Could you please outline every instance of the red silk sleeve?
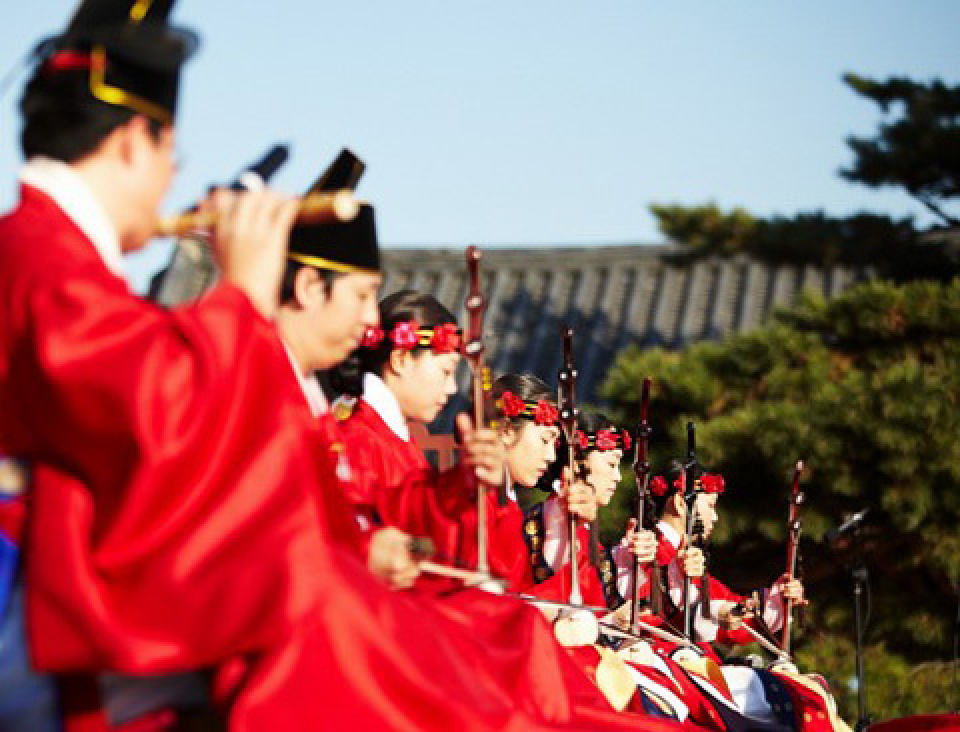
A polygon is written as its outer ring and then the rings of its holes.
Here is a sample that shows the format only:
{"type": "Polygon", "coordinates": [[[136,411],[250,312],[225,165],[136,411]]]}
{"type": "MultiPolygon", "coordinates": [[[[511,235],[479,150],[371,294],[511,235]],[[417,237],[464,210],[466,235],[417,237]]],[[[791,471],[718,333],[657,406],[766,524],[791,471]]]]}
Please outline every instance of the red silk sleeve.
{"type": "Polygon", "coordinates": [[[34,663],[42,669],[110,668],[140,672],[196,667],[213,659],[266,646],[306,610],[318,578],[293,567],[295,558],[320,553],[323,539],[311,501],[311,482],[318,479],[311,422],[285,354],[273,328],[238,290],[225,284],[195,304],[172,312],[134,297],[120,279],[109,273],[80,231],[44,195],[26,190],[19,212],[0,221],[0,324],[0,452],[26,458],[34,465],[24,552],[27,565],[27,618],[34,663]]]}
{"type": "MultiPolygon", "coordinates": [[[[755,642],[752,636],[746,629],[728,630],[720,627],[717,631],[716,643],[728,645],[745,645],[755,642]]],[[[737,604],[744,602],[745,598],[729,589],[726,585],[711,576],[710,580],[709,589],[711,600],[721,600],[737,604]]],[[[755,622],[752,618],[745,622],[751,627],[755,627],[755,622]]]]}
{"type": "Polygon", "coordinates": [[[368,404],[360,401],[353,414],[342,425],[351,466],[356,475],[355,484],[347,495],[361,513],[377,517],[383,524],[396,527],[415,536],[429,537],[433,540],[438,560],[454,561],[461,556],[465,524],[473,510],[473,487],[465,468],[458,466],[439,474],[430,465],[414,443],[405,441],[393,433],[368,404]]]}
{"type": "Polygon", "coordinates": [[[664,566],[669,565],[678,554],[678,550],[668,539],[658,532],[658,543],[656,555],[656,563],[660,566],[664,566]]]}

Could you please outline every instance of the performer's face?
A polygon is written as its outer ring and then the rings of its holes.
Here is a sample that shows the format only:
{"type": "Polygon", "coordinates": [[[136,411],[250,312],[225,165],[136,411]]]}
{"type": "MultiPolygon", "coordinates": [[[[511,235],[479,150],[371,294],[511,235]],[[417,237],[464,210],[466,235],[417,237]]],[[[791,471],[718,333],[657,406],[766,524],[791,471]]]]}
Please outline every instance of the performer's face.
{"type": "Polygon", "coordinates": [[[329,289],[318,279],[312,286],[317,299],[311,301],[312,314],[310,326],[317,344],[313,369],[330,368],[344,361],[358,346],[367,327],[377,325],[379,321],[377,297],[381,281],[380,274],[354,272],[336,277],[329,289]]]}
{"type": "Polygon", "coordinates": [[[713,493],[698,493],[694,506],[695,514],[695,519],[699,519],[703,523],[704,537],[708,539],[719,517],[716,511],[716,505],[719,494],[713,493]]]}
{"type": "Polygon", "coordinates": [[[118,134],[117,149],[123,162],[125,174],[123,180],[125,206],[122,214],[127,220],[122,228],[121,247],[124,251],[134,250],[143,246],[152,236],[160,206],[171,184],[175,170],[174,129],[169,125],[161,129],[158,136],[154,136],[150,130],[149,123],[143,116],[136,116],[111,134],[118,134]]]}
{"type": "Polygon", "coordinates": [[[621,478],[620,469],[620,464],[622,457],[622,452],[619,448],[615,450],[592,450],[587,453],[585,463],[587,481],[594,489],[595,499],[598,507],[607,506],[611,499],[621,478]]]}
{"type": "Polygon", "coordinates": [[[424,423],[430,423],[435,419],[451,397],[457,392],[456,371],[461,357],[457,352],[437,354],[430,350],[421,350],[416,352],[393,352],[389,365],[392,374],[388,377],[388,384],[399,402],[402,413],[408,419],[424,423]]]}
{"type": "Polygon", "coordinates": [[[511,479],[516,483],[526,487],[534,487],[556,458],[556,444],[559,437],[559,429],[555,426],[543,426],[524,420],[519,427],[508,425],[502,429],[501,434],[506,450],[506,463],[511,479]]]}

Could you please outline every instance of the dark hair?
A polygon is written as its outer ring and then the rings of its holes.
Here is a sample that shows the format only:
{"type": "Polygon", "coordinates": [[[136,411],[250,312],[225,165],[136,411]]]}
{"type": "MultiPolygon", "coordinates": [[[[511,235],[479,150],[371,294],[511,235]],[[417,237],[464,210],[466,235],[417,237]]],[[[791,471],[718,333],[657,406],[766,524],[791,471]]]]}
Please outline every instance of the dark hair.
{"type": "Polygon", "coordinates": [[[586,433],[595,433],[604,429],[618,429],[616,424],[605,415],[599,412],[587,411],[580,411],[577,420],[577,425],[578,429],[586,433]]]}
{"type": "MultiPolygon", "coordinates": [[[[380,327],[388,335],[396,324],[406,321],[416,321],[420,327],[431,328],[447,324],[456,324],[456,317],[432,295],[409,290],[402,290],[387,296],[379,304],[380,327]]],[[[388,337],[384,337],[376,348],[359,348],[340,365],[331,370],[329,377],[332,387],[339,393],[355,397],[362,396],[362,376],[369,371],[380,376],[394,346],[388,337]]],[[[428,347],[418,345],[411,350],[415,355],[428,347]]]]}
{"type": "MultiPolygon", "coordinates": [[[[546,492],[552,491],[554,483],[561,478],[564,468],[568,463],[568,445],[565,433],[561,430],[558,442],[556,459],[548,468],[538,483],[538,488],[546,492]]],[[[589,433],[595,433],[599,430],[616,426],[609,418],[599,412],[579,411],[577,417],[577,429],[589,433]]]]}
{"type": "Polygon", "coordinates": [[[669,470],[660,477],[666,482],[667,490],[663,495],[657,495],[650,491],[650,497],[655,514],[658,519],[662,517],[667,504],[673,496],[677,494],[678,490],[674,488],[674,481],[680,478],[683,473],[681,461],[673,460],[669,470]]]}
{"type": "MultiPolygon", "coordinates": [[[[88,71],[59,71],[55,73],[45,72],[41,64],[26,86],[20,105],[23,124],[21,135],[21,147],[25,158],[41,155],[68,163],[72,163],[95,151],[112,131],[130,121],[136,115],[132,110],[103,102],[92,97],[88,89],[88,71]]],[[[157,140],[165,125],[148,117],[150,134],[157,140]]]]}
{"type": "MultiPolygon", "coordinates": [[[[297,274],[302,268],[311,267],[311,265],[304,264],[291,259],[287,259],[285,268],[281,282],[279,300],[280,304],[287,304],[293,302],[295,298],[295,282],[297,274]]],[[[332,291],[333,284],[337,278],[345,273],[313,267],[319,273],[324,284],[325,293],[329,296],[332,291]]]]}
{"type": "MultiPolygon", "coordinates": [[[[495,403],[506,392],[510,392],[524,401],[538,401],[543,400],[551,404],[556,405],[556,394],[540,378],[528,373],[521,374],[505,374],[496,379],[492,386],[492,396],[495,403]]],[[[516,428],[521,427],[523,423],[530,421],[523,417],[506,418],[506,422],[516,428]]]]}

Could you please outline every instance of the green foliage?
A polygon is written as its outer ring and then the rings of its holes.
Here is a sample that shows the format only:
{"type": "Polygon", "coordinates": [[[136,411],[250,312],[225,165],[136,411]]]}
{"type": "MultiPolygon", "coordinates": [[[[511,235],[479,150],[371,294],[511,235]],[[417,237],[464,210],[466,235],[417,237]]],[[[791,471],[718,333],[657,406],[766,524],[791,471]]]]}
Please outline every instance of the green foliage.
{"type": "MultiPolygon", "coordinates": [[[[931,661],[910,665],[900,656],[889,651],[882,642],[868,645],[865,651],[865,668],[867,680],[867,708],[874,720],[880,720],[927,712],[952,710],[955,705],[957,663],[949,661],[931,661]]],[[[850,661],[854,656],[853,643],[846,638],[813,632],[805,644],[797,650],[796,657],[801,668],[814,669],[832,681],[831,686],[843,719],[856,720],[858,705],[854,671],[850,661]]]]}
{"type": "Polygon", "coordinates": [[[900,281],[920,278],[947,279],[958,269],[941,245],[928,243],[920,235],[909,218],[895,219],[884,215],[861,213],[847,217],[831,217],[821,211],[798,213],[790,217],[776,216],[769,219],[754,218],[739,207],[726,213],[713,203],[691,206],[654,204],[650,207],[664,235],[686,247],[677,257],[679,261],[687,261],[708,256],[730,256],[741,254],[772,263],[810,264],[818,266],[845,265],[872,269],[877,274],[900,281]]]}
{"type": "Polygon", "coordinates": [[[848,72],[843,79],[853,90],[876,103],[885,116],[874,138],[851,137],[847,140],[855,156],[853,166],[840,172],[845,178],[871,186],[895,185],[903,188],[923,203],[946,224],[959,225],[960,220],[942,210],[945,203],[960,196],[960,86],[949,86],[938,80],[925,84],[895,77],[881,83],[848,72]]]}
{"type": "MultiPolygon", "coordinates": [[[[901,282],[921,278],[947,281],[958,273],[957,255],[916,228],[911,218],[896,219],[882,214],[860,213],[845,217],[830,217],[822,211],[800,212],[791,216],[756,217],[740,207],[725,212],[714,203],[695,205],[653,204],[650,208],[663,234],[686,248],[676,256],[681,261],[704,257],[743,254],[766,261],[823,266],[838,264],[870,268],[875,274],[901,282]]],[[[848,142],[855,156],[852,165],[840,173],[845,179],[871,186],[898,186],[916,198],[948,226],[960,226],[960,220],[946,212],[946,207],[960,196],[960,86],[949,86],[939,81],[922,84],[898,77],[881,83],[848,73],[843,80],[855,91],[878,104],[884,117],[874,138],[851,137],[848,142]]]]}
{"type": "MultiPolygon", "coordinates": [[[[876,719],[955,709],[958,702],[951,632],[960,590],[960,286],[957,256],[949,247],[951,231],[919,232],[912,220],[867,213],[839,218],[817,211],[761,219],[738,207],[727,212],[712,203],[700,205],[652,205],[662,233],[683,247],[676,257],[681,263],[708,256],[745,256],[774,263],[854,266],[891,281],[872,281],[829,301],[808,297],[759,330],[718,342],[695,343],[682,352],[632,347],[619,355],[602,390],[612,416],[627,424],[638,421],[640,386],[645,375],[653,378],[651,463],[662,473],[685,451],[684,423],[696,422],[700,462],[728,479],[710,563],[715,574],[740,591],[768,584],[784,570],[789,479],[795,460],[805,460],[802,554],[806,561],[805,583],[813,603],[794,641],[800,668],[818,670],[831,679],[844,718],[856,717],[849,568],[859,553],[871,573],[870,619],[867,631],[867,695],[871,713],[876,719]],[[868,505],[875,511],[858,550],[848,544],[831,550],[819,538],[845,514],[868,505]]],[[[900,186],[950,226],[960,222],[945,209],[960,196],[960,89],[935,81],[923,84],[897,77],[881,83],[848,73],[843,80],[855,91],[879,105],[883,118],[874,137],[848,139],[855,161],[840,175],[865,186],[900,186]]],[[[607,542],[619,536],[630,512],[636,485],[628,473],[610,508],[601,515],[601,534],[607,542]]]]}
{"type": "Polygon", "coordinates": [[[650,210],[656,218],[661,232],[671,240],[681,242],[703,254],[727,254],[744,251],[756,227],[757,220],[742,208],[736,208],[729,212],[724,212],[714,203],[695,206],[652,204],[650,210]]]}
{"type": "MultiPolygon", "coordinates": [[[[707,469],[720,470],[727,480],[711,562],[717,576],[741,591],[767,585],[784,571],[788,482],[796,459],[805,460],[802,554],[805,560],[805,581],[814,604],[809,613],[808,635],[799,635],[800,658],[841,684],[853,674],[851,592],[847,570],[852,549],[829,550],[819,538],[846,513],[871,505],[875,518],[863,536],[864,559],[871,572],[872,600],[868,638],[875,658],[868,682],[871,711],[879,717],[948,709],[948,684],[930,669],[950,659],[960,573],[960,327],[960,278],[946,284],[870,282],[831,300],[807,298],[792,310],[779,312],[766,327],[719,342],[697,342],[682,352],[628,348],[615,362],[601,391],[613,416],[626,424],[636,424],[643,376],[655,379],[651,407],[653,466],[659,473],[684,452],[686,420],[697,423],[698,454],[707,469]]],[[[629,476],[603,519],[602,532],[608,540],[618,533],[627,515],[634,486],[629,476]]],[[[841,699],[848,717],[856,698],[843,691],[841,699]]]]}

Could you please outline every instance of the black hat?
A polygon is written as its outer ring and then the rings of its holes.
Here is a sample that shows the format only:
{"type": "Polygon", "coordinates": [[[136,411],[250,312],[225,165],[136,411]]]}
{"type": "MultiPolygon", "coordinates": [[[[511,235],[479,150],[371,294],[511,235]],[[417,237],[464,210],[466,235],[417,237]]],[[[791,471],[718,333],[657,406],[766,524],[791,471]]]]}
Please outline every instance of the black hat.
{"type": "Polygon", "coordinates": [[[84,0],[63,33],[42,42],[36,52],[40,62],[39,73],[66,73],[80,71],[88,75],[90,94],[99,101],[127,108],[164,123],[172,121],[176,108],[180,67],[197,50],[198,36],[190,30],[169,26],[167,21],[174,0],[84,0]]]}
{"type": "MultiPolygon", "coordinates": [[[[320,223],[312,224],[304,223],[295,225],[291,231],[288,256],[291,260],[321,269],[342,272],[366,271],[375,273],[380,271],[379,249],[373,207],[366,203],[361,203],[356,217],[347,222],[320,223]]],[[[364,170],[365,165],[348,150],[344,149],[333,163],[325,170],[308,190],[308,194],[313,193],[331,192],[345,188],[353,190],[364,170]]]]}

